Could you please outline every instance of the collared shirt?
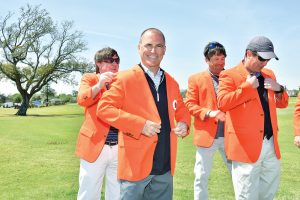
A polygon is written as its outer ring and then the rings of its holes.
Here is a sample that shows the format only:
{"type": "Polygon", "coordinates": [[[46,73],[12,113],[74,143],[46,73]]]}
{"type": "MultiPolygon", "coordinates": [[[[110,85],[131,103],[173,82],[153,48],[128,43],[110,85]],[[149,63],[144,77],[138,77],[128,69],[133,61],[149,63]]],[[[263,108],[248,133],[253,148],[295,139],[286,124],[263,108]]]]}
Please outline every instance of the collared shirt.
{"type": "MultiPolygon", "coordinates": [[[[106,142],[111,142],[118,141],[118,129],[114,128],[116,127],[111,126],[110,127],[106,140],[106,142]]],[[[105,84],[106,89],[108,90],[110,89],[110,85],[109,84],[105,84]]]]}
{"type": "Polygon", "coordinates": [[[152,175],[161,175],[171,170],[170,141],[170,134],[171,130],[169,117],[167,92],[165,75],[163,70],[159,68],[159,69],[156,75],[150,71],[147,67],[140,63],[139,65],[143,70],[147,81],[155,102],[161,121],[161,126],[160,133],[157,134],[158,138],[158,141],[154,152],[152,169],[150,173],[152,175]]]}
{"type": "Polygon", "coordinates": [[[116,127],[111,126],[110,127],[106,140],[106,142],[117,141],[118,141],[118,129],[114,128],[116,127]]]}
{"type": "MultiPolygon", "coordinates": [[[[158,100],[160,101],[156,100],[155,102],[161,121],[161,126],[160,133],[157,134],[158,138],[157,144],[155,150],[153,157],[153,162],[152,169],[150,173],[152,175],[161,175],[169,171],[170,171],[171,167],[170,146],[170,132],[171,132],[169,116],[168,105],[167,91],[166,84],[166,79],[162,78],[162,79],[161,83],[157,90],[155,90],[153,81],[152,80],[148,74],[149,73],[145,73],[145,76],[154,99],[160,99],[158,100]]],[[[164,73],[162,70],[161,71],[164,73]]]]}
{"type": "Polygon", "coordinates": [[[155,74],[144,65],[143,64],[142,62],[141,65],[144,70],[154,83],[155,85],[156,91],[157,91],[159,86],[161,82],[161,77],[163,73],[161,69],[159,68],[156,74],[154,75],[155,74]]]}
{"type": "MultiPolygon", "coordinates": [[[[217,130],[215,138],[224,137],[224,122],[219,120],[218,121],[217,130]]],[[[219,76],[213,74],[209,71],[211,75],[212,81],[213,79],[213,84],[216,96],[217,96],[217,93],[219,85],[219,76]]]]}
{"type": "Polygon", "coordinates": [[[264,135],[268,140],[273,136],[273,132],[271,120],[269,107],[268,98],[268,90],[264,88],[264,80],[265,78],[259,73],[255,74],[255,75],[257,78],[259,83],[259,87],[257,87],[257,89],[261,103],[264,113],[264,135]]]}

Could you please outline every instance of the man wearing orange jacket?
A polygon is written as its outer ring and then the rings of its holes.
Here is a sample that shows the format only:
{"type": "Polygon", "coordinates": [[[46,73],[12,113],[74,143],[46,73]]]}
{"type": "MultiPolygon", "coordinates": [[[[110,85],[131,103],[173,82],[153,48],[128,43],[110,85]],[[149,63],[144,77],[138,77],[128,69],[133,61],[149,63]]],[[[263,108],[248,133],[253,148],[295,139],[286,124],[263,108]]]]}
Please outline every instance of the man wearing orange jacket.
{"type": "Polygon", "coordinates": [[[223,45],[217,42],[209,42],[204,49],[204,54],[205,60],[208,66],[208,69],[204,71],[191,76],[188,81],[188,87],[186,95],[186,104],[192,116],[194,116],[194,143],[197,147],[194,171],[195,176],[194,185],[194,200],[208,200],[208,180],[211,170],[213,161],[213,157],[216,151],[219,151],[229,171],[231,171],[231,161],[227,160],[224,149],[224,127],[225,113],[221,111],[217,108],[217,98],[216,96],[218,88],[220,72],[224,70],[226,54],[226,51],[223,45]]]}
{"type": "Polygon", "coordinates": [[[270,59],[274,58],[278,59],[274,52],[273,43],[267,38],[263,36],[257,36],[252,39],[247,46],[244,58],[239,65],[227,70],[221,72],[219,81],[218,102],[218,108],[226,113],[225,136],[225,149],[228,159],[232,160],[232,177],[235,193],[236,200],[244,199],[251,200],[249,199],[269,200],[273,199],[278,188],[280,171],[280,153],[278,143],[278,129],[276,108],[284,108],[288,106],[288,96],[283,86],[277,83],[274,73],[271,70],[264,68],[270,59]]]}
{"type": "Polygon", "coordinates": [[[90,73],[84,74],[81,81],[77,100],[79,105],[85,108],[85,118],[79,133],[77,143],[76,153],[80,158],[79,188],[77,200],[99,200],[101,195],[101,191],[104,175],[106,179],[105,194],[105,200],[118,200],[120,197],[120,186],[117,177],[118,150],[117,146],[118,142],[118,130],[97,118],[96,113],[97,105],[103,94],[109,88],[109,84],[112,80],[119,68],[119,62],[120,60],[118,54],[114,49],[107,47],[96,52],[95,59],[96,73],[90,73]]]}
{"type": "Polygon", "coordinates": [[[294,116],[294,135],[295,133],[294,143],[299,149],[300,147],[300,94],[299,92],[298,97],[295,107],[294,116]]]}
{"type": "Polygon", "coordinates": [[[155,28],[148,28],[141,35],[138,49],[141,59],[141,63],[126,71],[119,73],[116,79],[111,85],[111,89],[104,94],[98,105],[97,115],[102,120],[119,129],[119,158],[118,177],[121,181],[121,199],[126,200],[141,200],[145,199],[166,200],[171,200],[173,191],[173,176],[175,168],[177,145],[177,137],[182,137],[187,135],[190,122],[190,115],[182,100],[177,82],[167,73],[159,67],[166,50],[165,42],[165,38],[162,32],[155,28]]]}

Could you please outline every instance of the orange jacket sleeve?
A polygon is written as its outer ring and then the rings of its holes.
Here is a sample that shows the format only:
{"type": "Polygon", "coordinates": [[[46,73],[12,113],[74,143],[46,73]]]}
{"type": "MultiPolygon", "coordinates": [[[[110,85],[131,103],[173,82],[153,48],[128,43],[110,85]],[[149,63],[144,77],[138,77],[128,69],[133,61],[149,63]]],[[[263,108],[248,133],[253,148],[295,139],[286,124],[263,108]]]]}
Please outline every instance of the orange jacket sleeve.
{"type": "Polygon", "coordinates": [[[77,102],[80,106],[87,107],[97,103],[101,96],[102,95],[100,91],[97,96],[94,98],[92,98],[92,87],[98,82],[98,78],[96,74],[88,73],[89,74],[84,74],[81,80],[79,89],[78,93],[77,102]]]}
{"type": "Polygon", "coordinates": [[[204,121],[205,119],[206,114],[210,109],[206,107],[200,106],[199,103],[200,99],[199,98],[199,89],[197,83],[197,76],[191,76],[188,81],[188,88],[186,94],[186,102],[185,100],[186,105],[188,108],[191,115],[195,117],[199,117],[200,119],[204,121]]]}
{"type": "Polygon", "coordinates": [[[179,86],[176,81],[177,97],[177,108],[175,112],[175,120],[178,122],[184,122],[186,123],[188,127],[188,131],[187,134],[189,134],[189,129],[191,122],[191,117],[189,113],[188,109],[184,103],[182,97],[180,93],[179,86]]]}
{"type": "MultiPolygon", "coordinates": [[[[123,99],[126,98],[125,93],[125,88],[120,78],[116,78],[112,84],[110,90],[104,93],[101,99],[98,104],[97,111],[97,115],[100,119],[109,124],[121,130],[126,133],[127,132],[131,134],[131,137],[138,139],[144,126],[146,119],[134,114],[124,111],[122,108],[123,99]]],[[[131,106],[136,106],[133,101],[131,106]]]]}
{"type": "Polygon", "coordinates": [[[295,107],[294,114],[294,133],[296,137],[296,135],[300,136],[300,94],[299,92],[298,97],[295,107]]]}
{"type": "Polygon", "coordinates": [[[246,82],[245,81],[240,84],[236,86],[236,84],[232,77],[228,75],[228,74],[225,69],[225,71],[221,72],[219,80],[219,86],[217,99],[218,101],[218,105],[219,109],[225,112],[234,108],[239,105],[251,100],[251,99],[255,98],[256,93],[256,89],[252,88],[250,84],[246,82]]]}

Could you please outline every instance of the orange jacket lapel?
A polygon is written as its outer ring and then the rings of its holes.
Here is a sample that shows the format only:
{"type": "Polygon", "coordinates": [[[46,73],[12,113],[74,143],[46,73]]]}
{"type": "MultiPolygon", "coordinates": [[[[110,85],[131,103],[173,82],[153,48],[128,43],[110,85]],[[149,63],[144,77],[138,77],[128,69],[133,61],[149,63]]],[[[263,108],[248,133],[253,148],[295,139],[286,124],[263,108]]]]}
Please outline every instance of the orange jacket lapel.
{"type": "Polygon", "coordinates": [[[133,67],[133,69],[135,72],[136,79],[138,84],[139,84],[139,88],[141,88],[141,90],[139,91],[134,91],[142,94],[140,95],[145,97],[144,98],[140,98],[141,102],[137,102],[137,105],[142,105],[149,109],[148,111],[152,113],[157,116],[160,121],[160,119],[159,114],[153,97],[147,80],[145,76],[144,72],[139,65],[137,65],[133,67]]]}

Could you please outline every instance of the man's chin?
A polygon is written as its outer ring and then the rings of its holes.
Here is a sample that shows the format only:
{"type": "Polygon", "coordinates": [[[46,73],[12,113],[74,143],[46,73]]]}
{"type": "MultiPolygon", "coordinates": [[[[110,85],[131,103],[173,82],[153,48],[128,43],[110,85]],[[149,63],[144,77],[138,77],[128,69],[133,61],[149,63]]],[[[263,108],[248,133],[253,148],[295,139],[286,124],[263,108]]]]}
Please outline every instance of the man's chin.
{"type": "Polygon", "coordinates": [[[145,66],[149,68],[155,68],[159,67],[159,64],[153,63],[146,63],[145,66]]]}

